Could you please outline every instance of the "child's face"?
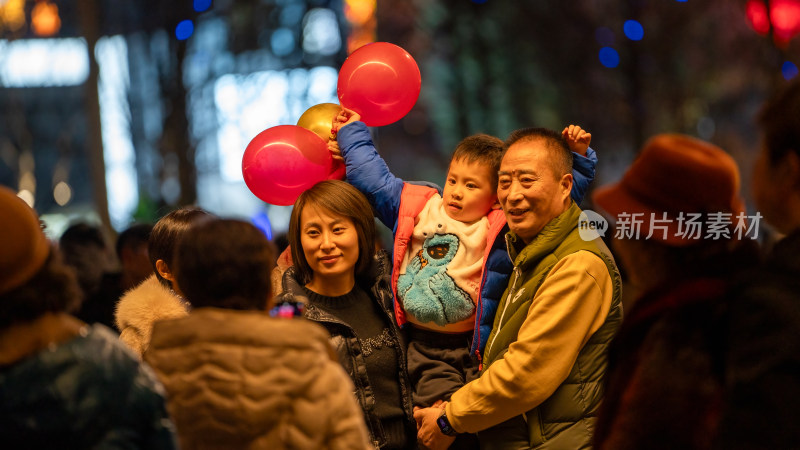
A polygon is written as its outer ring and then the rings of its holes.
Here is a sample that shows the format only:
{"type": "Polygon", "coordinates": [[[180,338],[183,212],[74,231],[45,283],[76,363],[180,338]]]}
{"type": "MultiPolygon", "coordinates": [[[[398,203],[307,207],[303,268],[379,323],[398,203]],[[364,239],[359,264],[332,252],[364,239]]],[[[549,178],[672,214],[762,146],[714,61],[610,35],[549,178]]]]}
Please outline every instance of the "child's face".
{"type": "Polygon", "coordinates": [[[492,177],[491,170],[487,165],[476,162],[469,162],[463,159],[451,161],[443,193],[443,200],[446,213],[450,218],[466,223],[471,223],[480,219],[489,213],[491,209],[500,208],[497,199],[496,190],[491,181],[492,177]]]}

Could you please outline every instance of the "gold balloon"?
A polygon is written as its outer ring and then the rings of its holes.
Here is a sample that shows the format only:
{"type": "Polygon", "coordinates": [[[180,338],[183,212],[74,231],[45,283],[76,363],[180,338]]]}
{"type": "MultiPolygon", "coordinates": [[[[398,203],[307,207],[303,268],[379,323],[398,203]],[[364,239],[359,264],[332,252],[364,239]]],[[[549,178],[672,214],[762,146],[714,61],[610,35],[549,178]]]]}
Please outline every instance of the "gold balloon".
{"type": "Polygon", "coordinates": [[[331,133],[332,123],[342,108],[339,105],[331,103],[323,103],[312,106],[302,114],[296,125],[305,128],[313,132],[322,138],[326,143],[333,137],[331,133]]]}

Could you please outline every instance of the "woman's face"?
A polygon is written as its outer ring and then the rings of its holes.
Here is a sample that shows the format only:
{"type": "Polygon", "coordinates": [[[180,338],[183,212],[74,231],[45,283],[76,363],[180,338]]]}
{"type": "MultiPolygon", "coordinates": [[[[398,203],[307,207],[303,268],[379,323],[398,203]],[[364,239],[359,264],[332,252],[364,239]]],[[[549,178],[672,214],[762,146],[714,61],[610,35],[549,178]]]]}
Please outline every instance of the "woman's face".
{"type": "Polygon", "coordinates": [[[314,205],[307,205],[300,214],[300,242],[306,259],[313,273],[313,281],[318,282],[327,280],[340,282],[344,280],[354,280],[355,266],[359,257],[359,250],[357,229],[354,224],[349,218],[334,213],[324,208],[314,205]]]}

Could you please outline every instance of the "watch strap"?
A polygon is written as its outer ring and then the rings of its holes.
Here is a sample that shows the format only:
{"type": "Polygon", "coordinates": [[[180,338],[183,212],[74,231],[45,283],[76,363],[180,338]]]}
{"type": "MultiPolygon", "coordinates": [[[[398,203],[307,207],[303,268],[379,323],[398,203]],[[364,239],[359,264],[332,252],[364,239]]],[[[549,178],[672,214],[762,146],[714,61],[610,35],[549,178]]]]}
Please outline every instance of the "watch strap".
{"type": "Polygon", "coordinates": [[[446,411],[443,410],[441,415],[437,419],[437,424],[439,427],[441,432],[446,435],[451,436],[455,436],[457,433],[452,427],[446,415],[446,411]]]}

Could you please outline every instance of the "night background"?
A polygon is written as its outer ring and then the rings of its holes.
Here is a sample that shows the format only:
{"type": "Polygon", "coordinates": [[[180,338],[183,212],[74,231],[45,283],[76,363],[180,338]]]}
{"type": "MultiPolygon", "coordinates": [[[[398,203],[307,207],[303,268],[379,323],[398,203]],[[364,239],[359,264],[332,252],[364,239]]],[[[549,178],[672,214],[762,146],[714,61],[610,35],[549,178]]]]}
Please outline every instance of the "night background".
{"type": "Polygon", "coordinates": [[[414,109],[397,123],[372,129],[378,149],[396,175],[404,179],[443,182],[450,154],[459,140],[478,131],[504,138],[514,129],[537,125],[557,130],[574,123],[593,133],[592,146],[600,155],[595,187],[618,179],[649,135],[676,131],[709,140],[729,152],[741,166],[743,195],[749,200],[751,166],[760,145],[753,120],[764,99],[798,72],[800,57],[796,35],[800,30],[800,0],[576,0],[572,1],[428,0],[172,0],[0,0],[0,183],[15,190],[41,214],[53,239],[72,222],[83,220],[103,225],[111,236],[136,221],[153,221],[178,206],[196,204],[219,215],[249,219],[276,234],[287,229],[289,208],[267,205],[248,191],[241,174],[242,154],[251,138],[272,126],[295,124],[304,111],[317,103],[337,103],[337,73],[350,52],[369,42],[385,41],[409,51],[421,70],[422,90],[414,109]]]}

